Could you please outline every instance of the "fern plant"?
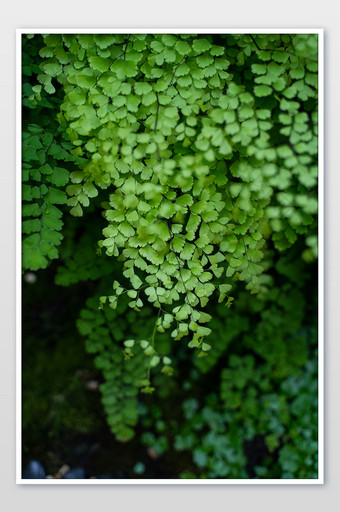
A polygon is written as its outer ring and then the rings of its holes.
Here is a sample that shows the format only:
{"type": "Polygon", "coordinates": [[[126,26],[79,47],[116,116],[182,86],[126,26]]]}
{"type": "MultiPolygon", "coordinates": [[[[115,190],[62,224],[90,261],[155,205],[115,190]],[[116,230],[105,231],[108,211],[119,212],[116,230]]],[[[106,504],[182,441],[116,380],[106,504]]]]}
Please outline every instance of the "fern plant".
{"type": "Polygon", "coordinates": [[[77,324],[106,381],[102,384],[103,402],[111,429],[120,441],[132,438],[137,421],[138,392],[151,393],[155,390],[152,375],[170,375],[179,367],[176,358],[183,344],[196,353],[195,364],[204,374],[217,365],[235,338],[242,336],[244,345],[254,351],[283,377],[296,364],[305,363],[305,348],[287,348],[284,341],[300,328],[303,316],[294,305],[303,302],[303,294],[287,277],[317,259],[317,225],[318,85],[317,34],[47,34],[23,37],[23,268],[35,271],[46,268],[53,259],[59,259],[56,282],[64,287],[88,278],[96,282],[96,290],[81,313],[77,324]],[[248,331],[247,304],[260,318],[252,332],[248,331]],[[84,227],[81,242],[73,238],[77,224],[84,227]],[[269,334],[280,325],[282,337],[271,341],[269,334]],[[245,318],[229,313],[235,308],[243,308],[245,318]],[[218,315],[226,318],[227,330],[217,319],[218,315]],[[292,324],[285,323],[288,314],[292,324]]]}

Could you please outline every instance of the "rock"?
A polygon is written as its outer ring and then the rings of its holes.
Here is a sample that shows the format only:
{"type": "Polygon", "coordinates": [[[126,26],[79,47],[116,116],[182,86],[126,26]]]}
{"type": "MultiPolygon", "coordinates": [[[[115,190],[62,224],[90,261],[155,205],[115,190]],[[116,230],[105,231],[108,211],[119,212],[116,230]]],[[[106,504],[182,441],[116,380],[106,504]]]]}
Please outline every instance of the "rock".
{"type": "Polygon", "coordinates": [[[99,382],[95,380],[87,380],[85,384],[86,389],[90,390],[91,391],[98,391],[99,389],[99,382]]]}
{"type": "Polygon", "coordinates": [[[72,469],[66,473],[65,474],[63,477],[65,479],[85,479],[85,471],[82,467],[78,467],[73,469],[72,469]]]}
{"type": "Polygon", "coordinates": [[[55,476],[55,478],[59,479],[64,477],[65,474],[70,471],[71,467],[66,464],[63,464],[55,476]]]}
{"type": "Polygon", "coordinates": [[[36,274],[31,272],[28,272],[24,274],[24,279],[27,283],[32,284],[34,284],[37,280],[37,276],[36,274]]]}
{"type": "Polygon", "coordinates": [[[44,468],[41,463],[35,460],[31,460],[27,466],[26,467],[23,473],[23,479],[45,479],[46,477],[46,473],[44,468]]]}
{"type": "Polygon", "coordinates": [[[158,459],[159,458],[159,454],[153,449],[155,448],[149,447],[147,448],[147,452],[150,458],[154,460],[158,459]]]}

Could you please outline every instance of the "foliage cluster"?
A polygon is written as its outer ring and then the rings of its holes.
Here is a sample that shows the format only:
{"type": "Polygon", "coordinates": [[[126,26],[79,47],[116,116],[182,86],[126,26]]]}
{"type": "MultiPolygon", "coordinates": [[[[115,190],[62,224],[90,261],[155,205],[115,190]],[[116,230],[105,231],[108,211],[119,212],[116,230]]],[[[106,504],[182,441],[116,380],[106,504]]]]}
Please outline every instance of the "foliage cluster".
{"type": "Polygon", "coordinates": [[[271,459],[256,466],[255,477],[313,478],[317,475],[316,444],[317,438],[315,340],[317,229],[317,87],[318,83],[317,36],[308,34],[134,34],[48,34],[23,37],[23,269],[34,271],[45,268],[57,258],[56,284],[71,287],[83,281],[92,281],[92,293],[80,313],[76,325],[103,376],[101,391],[109,426],[118,440],[129,441],[134,435],[139,416],[146,429],[141,441],[163,453],[173,446],[177,450],[191,450],[200,478],[247,478],[248,473],[244,442],[262,436],[271,459]],[[166,399],[157,428],[147,411],[157,399],[166,399]],[[184,419],[170,416],[168,408],[171,402],[182,403],[184,419]]]}

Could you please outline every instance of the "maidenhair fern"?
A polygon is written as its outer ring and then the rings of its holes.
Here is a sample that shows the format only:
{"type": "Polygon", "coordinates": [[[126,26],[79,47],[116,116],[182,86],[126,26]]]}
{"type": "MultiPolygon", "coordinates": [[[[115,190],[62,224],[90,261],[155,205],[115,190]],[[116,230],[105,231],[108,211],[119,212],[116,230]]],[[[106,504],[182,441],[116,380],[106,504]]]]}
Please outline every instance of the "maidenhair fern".
{"type": "MultiPolygon", "coordinates": [[[[129,438],[136,423],[137,390],[153,391],[151,373],[157,368],[172,372],[171,350],[160,351],[158,339],[169,332],[175,343],[182,339],[204,359],[197,366],[212,368],[231,340],[245,329],[245,324],[231,323],[228,333],[214,331],[214,319],[209,304],[217,299],[225,316],[244,288],[251,294],[258,294],[262,319],[253,332],[257,340],[266,340],[267,321],[280,323],[280,311],[300,299],[290,285],[278,295],[273,271],[278,255],[296,244],[300,261],[311,262],[317,257],[317,70],[317,36],[308,34],[206,34],[51,34],[25,39],[27,61],[24,65],[24,104],[31,112],[24,124],[23,147],[23,262],[26,269],[45,268],[57,255],[63,236],[62,215],[83,217],[94,203],[101,229],[97,239],[89,238],[86,255],[80,252],[58,269],[57,282],[64,285],[83,279],[105,277],[105,285],[82,313],[78,328],[87,338],[88,351],[98,354],[96,361],[106,380],[102,387],[104,404],[114,433],[120,438],[129,438]],[[148,334],[141,331],[112,338],[112,322],[121,323],[119,312],[131,307],[134,323],[143,322],[148,334]]],[[[256,350],[265,356],[269,340],[256,350]]]]}

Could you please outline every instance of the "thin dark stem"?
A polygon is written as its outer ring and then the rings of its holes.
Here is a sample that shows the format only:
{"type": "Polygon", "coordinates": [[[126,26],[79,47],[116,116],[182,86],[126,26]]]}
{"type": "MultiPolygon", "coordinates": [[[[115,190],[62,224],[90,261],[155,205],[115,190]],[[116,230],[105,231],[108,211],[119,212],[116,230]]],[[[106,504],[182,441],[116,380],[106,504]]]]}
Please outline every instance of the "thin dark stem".
{"type": "MultiPolygon", "coordinates": [[[[39,245],[42,239],[42,226],[43,228],[42,221],[42,195],[41,186],[43,185],[40,185],[39,190],[39,195],[40,195],[39,199],[40,217],[39,215],[40,224],[39,237],[39,241],[37,245],[39,245]]],[[[58,129],[58,125],[53,132],[51,141],[46,150],[43,166],[47,163],[48,159],[48,153],[54,141],[56,133],[58,129]]]]}
{"type": "Polygon", "coordinates": [[[105,309],[105,304],[102,310],[106,325],[108,329],[109,334],[109,338],[110,338],[113,344],[115,344],[115,341],[112,334],[110,327],[110,322],[105,309]]]}
{"type": "MultiPolygon", "coordinates": [[[[159,113],[159,109],[160,105],[159,101],[158,92],[156,92],[157,104],[156,116],[155,120],[154,131],[155,136],[157,132],[157,128],[159,113]]],[[[158,160],[160,160],[160,154],[158,142],[156,140],[157,154],[158,160]]]]}
{"type": "MultiPolygon", "coordinates": [[[[253,36],[254,35],[249,34],[249,35],[257,49],[260,51],[278,52],[281,53],[287,53],[291,55],[295,56],[295,54],[285,49],[273,48],[275,49],[261,48],[260,48],[255,39],[253,36]]],[[[308,57],[302,57],[305,59],[314,62],[318,62],[308,57]]]]}
{"type": "Polygon", "coordinates": [[[123,56],[124,55],[123,59],[125,62],[126,58],[126,53],[130,38],[130,35],[128,35],[128,36],[124,50],[123,56]]]}
{"type": "MultiPolygon", "coordinates": [[[[240,232],[240,236],[242,240],[244,246],[245,252],[245,256],[247,260],[247,266],[249,269],[249,261],[248,257],[247,248],[244,239],[243,235],[240,232]]],[[[230,200],[234,209],[235,206],[234,201],[233,201],[230,189],[230,180],[228,180],[228,189],[230,200]]],[[[235,219],[236,224],[240,227],[241,226],[239,222],[235,219]]]]}
{"type": "MultiPolygon", "coordinates": [[[[178,269],[179,273],[185,292],[187,300],[187,304],[189,305],[191,312],[191,318],[193,314],[193,310],[191,304],[189,300],[188,293],[182,274],[181,269],[181,264],[179,259],[174,249],[173,242],[174,235],[171,229],[171,227],[168,220],[166,220],[166,222],[170,236],[170,242],[171,250],[175,256],[178,264],[178,269]]],[[[163,198],[164,200],[164,195],[163,198]]]]}
{"type": "Polygon", "coordinates": [[[173,72],[172,76],[166,90],[167,92],[167,90],[171,85],[173,81],[175,74],[179,66],[184,60],[186,58],[186,54],[178,63],[174,69],[173,72]]]}
{"type": "Polygon", "coordinates": [[[250,34],[249,35],[257,49],[260,51],[262,51],[262,50],[258,45],[254,37],[250,34]]]}
{"type": "Polygon", "coordinates": [[[154,132],[156,135],[157,129],[158,120],[159,110],[159,105],[160,107],[159,101],[158,92],[156,92],[157,104],[156,116],[154,128],[154,132]]]}
{"type": "MultiPolygon", "coordinates": [[[[143,41],[148,49],[149,49],[152,54],[156,54],[155,53],[149,45],[144,41],[143,41]]],[[[140,41],[142,41],[135,36],[136,35],[131,34],[131,38],[132,36],[135,40],[140,41]]]]}
{"type": "Polygon", "coordinates": [[[99,80],[103,75],[105,73],[109,70],[110,70],[110,69],[114,63],[115,62],[121,57],[124,55],[124,52],[122,53],[117,57],[113,60],[108,69],[108,70],[103,72],[99,75],[98,76],[95,83],[90,89],[90,90],[97,85],[97,84],[99,80]]]}

